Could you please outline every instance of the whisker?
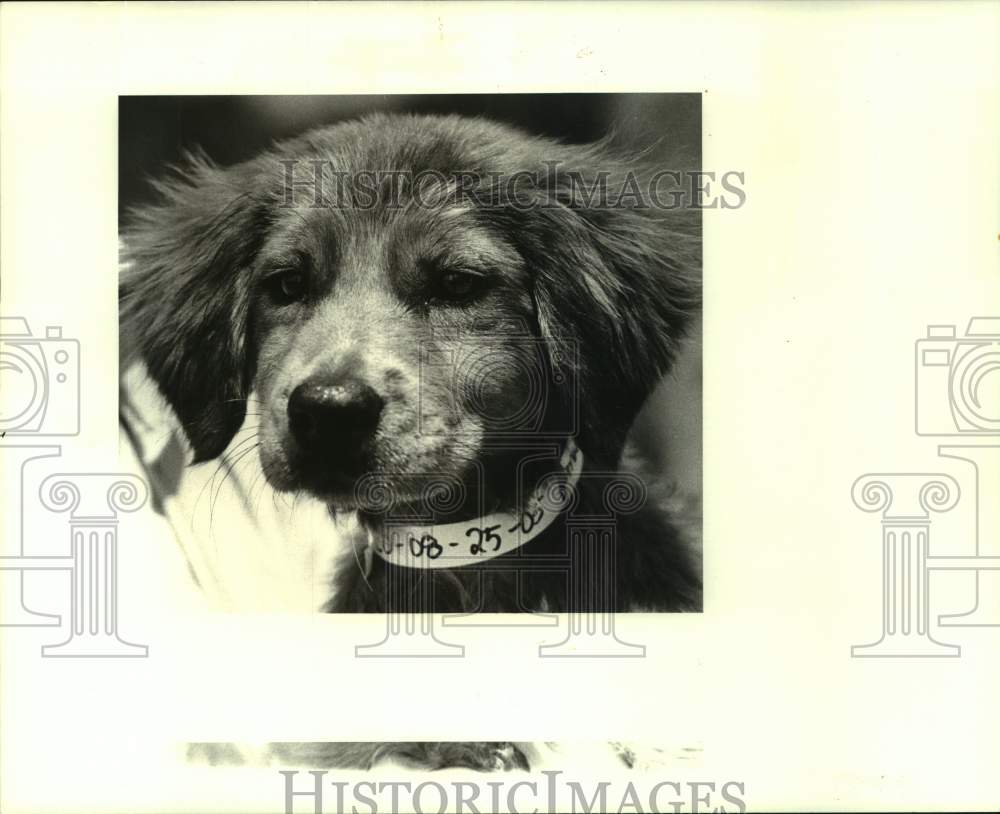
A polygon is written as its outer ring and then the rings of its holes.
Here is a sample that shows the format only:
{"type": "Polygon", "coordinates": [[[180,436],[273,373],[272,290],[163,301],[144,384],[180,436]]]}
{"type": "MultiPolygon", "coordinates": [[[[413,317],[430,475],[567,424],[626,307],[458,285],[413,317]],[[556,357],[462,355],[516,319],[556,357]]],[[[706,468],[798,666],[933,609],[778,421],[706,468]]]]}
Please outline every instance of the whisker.
{"type": "MultiPolygon", "coordinates": [[[[214,522],[216,505],[227,480],[232,476],[234,477],[234,485],[236,484],[235,477],[237,466],[257,449],[261,445],[257,443],[240,453],[236,458],[231,461],[225,461],[225,473],[212,498],[209,513],[210,521],[209,525],[210,529],[214,526],[214,522]]],[[[210,485],[216,476],[213,474],[213,478],[209,482],[210,485]]]]}

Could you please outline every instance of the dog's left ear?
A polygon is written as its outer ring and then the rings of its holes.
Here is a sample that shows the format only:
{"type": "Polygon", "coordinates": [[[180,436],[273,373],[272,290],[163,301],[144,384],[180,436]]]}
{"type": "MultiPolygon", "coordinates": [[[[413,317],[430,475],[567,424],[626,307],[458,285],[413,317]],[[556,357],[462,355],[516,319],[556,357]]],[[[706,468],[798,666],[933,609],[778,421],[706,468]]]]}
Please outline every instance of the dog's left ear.
{"type": "Polygon", "coordinates": [[[121,352],[125,360],[130,354],[141,358],[179,419],[194,451],[194,463],[221,455],[243,422],[250,375],[248,324],[251,284],[249,269],[264,231],[263,210],[253,192],[255,173],[248,167],[221,169],[202,157],[191,156],[173,179],[156,183],[161,201],[133,211],[123,233],[123,270],[119,290],[121,352]]]}
{"type": "Polygon", "coordinates": [[[558,167],[549,161],[547,185],[535,190],[538,207],[521,212],[520,248],[533,273],[535,303],[541,335],[556,345],[556,359],[577,359],[580,367],[574,372],[576,405],[566,405],[580,417],[582,445],[591,459],[609,466],[616,464],[629,429],[644,401],[671,365],[688,326],[700,306],[700,211],[663,205],[678,200],[667,193],[668,179],[664,169],[621,160],[600,147],[570,151],[558,167]],[[574,344],[569,353],[560,352],[559,345],[574,344]]]}

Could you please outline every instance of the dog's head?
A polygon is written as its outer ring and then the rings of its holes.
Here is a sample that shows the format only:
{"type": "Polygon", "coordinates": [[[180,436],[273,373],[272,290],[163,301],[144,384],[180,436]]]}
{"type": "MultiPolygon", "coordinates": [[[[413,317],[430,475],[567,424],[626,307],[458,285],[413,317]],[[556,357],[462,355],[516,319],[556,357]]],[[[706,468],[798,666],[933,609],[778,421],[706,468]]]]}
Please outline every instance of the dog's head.
{"type": "Polygon", "coordinates": [[[336,504],[349,504],[357,478],[371,472],[392,478],[425,473],[462,476],[496,438],[575,436],[592,462],[613,466],[639,406],[668,367],[697,299],[698,239],[694,212],[657,212],[640,193],[656,169],[616,157],[605,145],[567,146],[482,120],[379,115],[314,131],[240,165],[220,169],[205,158],[191,157],[175,178],[158,183],[162,201],[134,212],[123,234],[130,270],[121,285],[122,347],[140,355],[181,420],[199,462],[222,454],[246,418],[248,395],[255,393],[261,462],[270,484],[281,490],[303,489],[336,504]]]}

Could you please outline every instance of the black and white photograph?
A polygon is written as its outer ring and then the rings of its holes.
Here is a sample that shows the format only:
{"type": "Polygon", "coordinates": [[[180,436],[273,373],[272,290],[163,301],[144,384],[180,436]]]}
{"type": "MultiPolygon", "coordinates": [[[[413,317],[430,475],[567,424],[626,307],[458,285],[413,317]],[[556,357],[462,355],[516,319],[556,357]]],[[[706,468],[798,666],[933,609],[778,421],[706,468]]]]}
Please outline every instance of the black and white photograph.
{"type": "Polygon", "coordinates": [[[374,97],[122,97],[119,112],[122,272],[120,298],[123,430],[140,456],[164,514],[192,548],[191,571],[199,583],[260,609],[280,601],[284,589],[333,613],[700,611],[700,207],[711,186],[700,171],[700,96],[696,94],[374,97]],[[270,563],[291,550],[303,566],[296,584],[269,579],[291,569],[270,563]],[[236,528],[241,569],[233,571],[219,551],[236,528]],[[261,549],[257,580],[247,559],[261,549]]]}
{"type": "MultiPolygon", "coordinates": [[[[700,550],[700,208],[705,182],[700,170],[699,94],[373,97],[123,97],[119,101],[121,431],[152,489],[152,502],[177,538],[194,584],[218,610],[251,612],[275,608],[336,613],[536,613],[699,612],[702,606],[700,550]]],[[[190,744],[191,761],[220,766],[271,763],[367,769],[388,763],[418,768],[529,769],[565,758],[565,745],[503,743],[328,743],[190,744]]],[[[666,756],[663,749],[608,743],[602,756],[615,769],[666,756]]]]}

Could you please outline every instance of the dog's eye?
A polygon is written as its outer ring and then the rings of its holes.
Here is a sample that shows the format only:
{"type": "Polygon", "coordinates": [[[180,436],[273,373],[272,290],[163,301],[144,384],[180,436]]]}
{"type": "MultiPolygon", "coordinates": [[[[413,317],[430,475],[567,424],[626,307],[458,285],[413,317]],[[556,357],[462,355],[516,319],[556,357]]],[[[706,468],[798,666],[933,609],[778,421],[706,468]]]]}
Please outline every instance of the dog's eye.
{"type": "Polygon", "coordinates": [[[308,292],[308,282],[306,276],[302,271],[295,269],[284,269],[273,274],[267,279],[266,286],[268,291],[273,300],[279,304],[286,305],[303,300],[308,292]]]}
{"type": "Polygon", "coordinates": [[[440,277],[437,287],[437,294],[442,299],[456,301],[467,300],[477,295],[485,288],[487,280],[483,275],[466,271],[455,270],[447,272],[440,277]]]}

